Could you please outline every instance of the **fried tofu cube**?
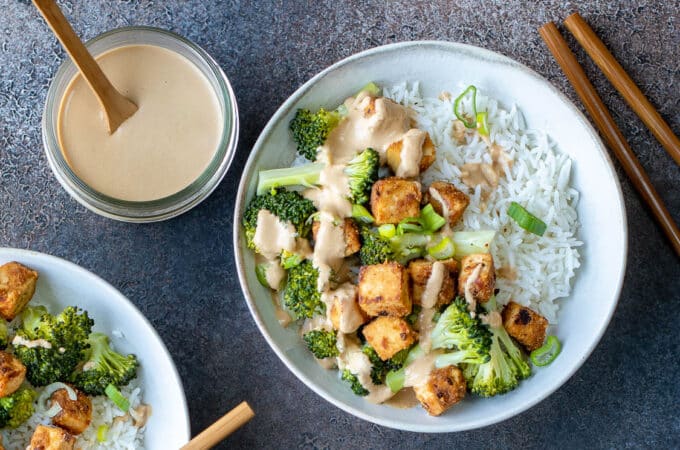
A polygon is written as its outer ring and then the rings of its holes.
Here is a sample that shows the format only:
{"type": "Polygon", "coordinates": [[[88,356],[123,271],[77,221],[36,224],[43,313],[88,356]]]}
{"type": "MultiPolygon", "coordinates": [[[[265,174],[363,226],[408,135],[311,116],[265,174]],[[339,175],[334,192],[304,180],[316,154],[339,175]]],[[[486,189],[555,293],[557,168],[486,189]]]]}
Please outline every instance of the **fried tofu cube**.
{"type": "MultiPolygon", "coordinates": [[[[422,155],[418,166],[419,173],[421,173],[428,169],[434,162],[436,158],[436,149],[428,133],[424,132],[425,135],[422,146],[422,155]]],[[[402,157],[403,139],[390,144],[386,151],[386,155],[387,163],[394,173],[398,173],[398,169],[402,162],[401,155],[402,157]]]]}
{"type": "Polygon", "coordinates": [[[38,425],[35,430],[29,445],[26,450],[74,450],[75,446],[76,438],[61,428],[42,425],[38,425]]]}
{"type": "Polygon", "coordinates": [[[17,391],[25,379],[26,372],[26,368],[23,363],[11,354],[4,351],[0,351],[0,397],[5,397],[10,395],[17,391]]]}
{"type": "Polygon", "coordinates": [[[481,253],[468,255],[462,258],[458,282],[458,295],[465,296],[466,289],[469,289],[471,295],[476,302],[483,303],[489,300],[494,293],[495,285],[495,273],[493,259],[491,254],[485,254],[481,253]]]}
{"type": "Polygon", "coordinates": [[[543,316],[529,308],[514,302],[510,301],[505,307],[502,313],[503,324],[509,335],[515,339],[526,348],[530,352],[542,346],[544,342],[548,325],[548,321],[543,316]]]}
{"type": "Polygon", "coordinates": [[[17,262],[9,262],[0,266],[0,316],[9,321],[13,320],[16,315],[22,310],[31,299],[35,291],[36,282],[38,278],[37,272],[17,262]]]}
{"type": "Polygon", "coordinates": [[[386,360],[391,358],[400,351],[409,348],[416,340],[417,334],[404,319],[398,317],[386,316],[382,316],[375,319],[364,327],[362,331],[367,343],[373,348],[382,360],[386,360]]]}
{"type": "Polygon", "coordinates": [[[429,376],[427,382],[413,387],[416,396],[426,411],[433,416],[439,416],[452,406],[464,398],[466,391],[466,382],[462,372],[458,367],[453,365],[433,370],[429,376]]]}
{"type": "Polygon", "coordinates": [[[458,261],[453,258],[452,258],[445,260],[441,260],[441,261],[447,268],[448,269],[451,276],[454,280],[455,281],[458,277],[460,269],[460,265],[458,261]]]}
{"type": "Polygon", "coordinates": [[[60,389],[54,392],[50,398],[50,407],[56,403],[61,407],[61,411],[52,418],[52,423],[57,426],[63,428],[74,435],[80,434],[87,429],[92,419],[92,401],[87,395],[74,388],[76,395],[76,400],[71,400],[66,389],[60,389]]]}
{"type": "Polygon", "coordinates": [[[412,302],[410,294],[410,283],[408,273],[405,267],[395,262],[388,262],[383,264],[362,266],[359,273],[358,294],[358,304],[367,315],[372,317],[388,315],[402,317],[410,314],[412,307],[412,302]]]}
{"type": "Polygon", "coordinates": [[[344,283],[331,293],[327,294],[330,298],[329,317],[334,329],[346,334],[355,332],[358,328],[366,322],[367,318],[357,303],[357,287],[349,283],[344,283]]]}
{"type": "Polygon", "coordinates": [[[430,186],[428,190],[425,194],[425,201],[431,204],[435,211],[446,218],[450,226],[455,225],[462,217],[470,202],[468,195],[459,190],[452,184],[442,181],[435,181],[430,186]]]}
{"type": "MultiPolygon", "coordinates": [[[[345,256],[349,256],[359,251],[361,246],[361,243],[359,235],[359,230],[356,224],[352,219],[348,218],[344,219],[343,228],[345,243],[345,256]]],[[[312,230],[313,238],[316,239],[321,223],[318,221],[314,221],[312,225],[312,230]]]]}
{"type": "Polygon", "coordinates": [[[439,307],[450,303],[455,295],[455,284],[447,265],[442,262],[434,262],[423,259],[419,259],[410,261],[408,268],[410,277],[412,281],[412,300],[414,304],[422,305],[423,295],[425,293],[428,282],[432,275],[434,264],[439,263],[443,265],[443,274],[442,281],[437,294],[437,298],[435,304],[427,307],[439,307]]]}
{"type": "Polygon", "coordinates": [[[420,212],[420,204],[422,197],[420,187],[420,183],[396,177],[388,177],[377,181],[372,188],[370,204],[372,213],[375,219],[376,225],[389,224],[397,224],[404,219],[419,216],[420,212]]]}

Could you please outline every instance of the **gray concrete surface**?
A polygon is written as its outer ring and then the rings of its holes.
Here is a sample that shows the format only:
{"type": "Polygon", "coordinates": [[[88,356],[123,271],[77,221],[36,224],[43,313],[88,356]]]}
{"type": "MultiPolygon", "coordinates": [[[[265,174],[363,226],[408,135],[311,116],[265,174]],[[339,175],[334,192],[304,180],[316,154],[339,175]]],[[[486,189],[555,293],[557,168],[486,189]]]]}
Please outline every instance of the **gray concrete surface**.
{"type": "MultiPolygon", "coordinates": [[[[271,2],[249,1],[65,1],[60,3],[84,39],[123,25],[141,24],[166,28],[188,37],[212,54],[230,77],[238,97],[242,127],[238,153],[226,179],[207,201],[178,219],[151,225],[129,225],[98,217],[73,201],[55,180],[47,164],[40,140],[40,120],[47,87],[64,54],[28,0],[0,0],[0,245],[34,249],[67,258],[99,274],[127,295],[153,323],[171,351],[184,382],[195,434],[244,398],[258,411],[255,420],[231,436],[220,448],[667,448],[680,447],[680,347],[677,330],[680,284],[680,263],[618,165],[625,197],[630,231],[628,270],[619,307],[599,346],[575,376],[547,400],[511,420],[480,430],[456,434],[432,435],[394,431],[356,419],[321,399],[289,373],[260,335],[246,308],[236,277],[232,251],[232,211],[237,183],[248,153],[269,117],[300,84],[331,63],[364,49],[391,42],[422,39],[457,41],[489,48],[519,60],[542,74],[575,101],[574,93],[537,34],[537,27],[549,20],[560,21],[576,9],[582,13],[676,131],[680,134],[680,1],[551,1],[543,2],[353,1],[271,2]]],[[[680,170],[581,50],[576,52],[673,215],[680,222],[680,170]]]]}

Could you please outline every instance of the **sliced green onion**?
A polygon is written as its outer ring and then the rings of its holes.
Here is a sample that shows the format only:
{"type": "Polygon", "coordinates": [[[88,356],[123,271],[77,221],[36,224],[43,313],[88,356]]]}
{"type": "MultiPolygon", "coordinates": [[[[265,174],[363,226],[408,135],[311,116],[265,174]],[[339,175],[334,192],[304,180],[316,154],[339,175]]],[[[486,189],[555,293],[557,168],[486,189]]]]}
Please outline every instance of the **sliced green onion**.
{"type": "Polygon", "coordinates": [[[445,236],[435,245],[428,248],[428,254],[438,260],[443,260],[448,259],[453,257],[455,253],[455,246],[453,242],[450,238],[445,236]]]}
{"type": "Polygon", "coordinates": [[[489,253],[490,249],[490,245],[495,236],[496,232],[492,230],[480,230],[476,231],[467,231],[453,232],[451,238],[455,247],[455,252],[454,257],[459,258],[472,254],[479,253],[489,253]]]}
{"type": "Polygon", "coordinates": [[[380,236],[384,238],[389,239],[395,236],[396,234],[396,229],[395,225],[391,224],[383,224],[378,227],[378,232],[380,236]]]}
{"type": "Polygon", "coordinates": [[[464,124],[466,128],[476,128],[477,125],[476,120],[477,113],[476,108],[476,94],[477,90],[474,85],[469,85],[463,92],[463,93],[454,100],[454,108],[453,106],[454,113],[459,120],[464,124]],[[461,107],[462,100],[467,97],[468,94],[470,94],[472,99],[471,104],[472,114],[469,116],[467,116],[462,112],[461,107]]]}
{"type": "Polygon", "coordinates": [[[399,236],[409,232],[419,233],[423,231],[423,227],[419,224],[412,223],[408,222],[402,222],[397,225],[396,232],[399,236]]]}
{"type": "Polygon", "coordinates": [[[267,288],[271,288],[267,280],[266,274],[268,266],[268,263],[262,263],[256,265],[255,270],[256,276],[261,285],[267,288]]]}
{"type": "Polygon", "coordinates": [[[420,221],[425,231],[430,232],[434,232],[438,230],[446,224],[446,219],[437,213],[434,209],[432,205],[428,203],[425,207],[421,210],[420,221]]]}
{"type": "Polygon", "coordinates": [[[395,393],[399,391],[403,388],[405,380],[405,372],[404,367],[395,371],[389,371],[385,378],[385,382],[392,392],[395,393]]]}
{"type": "Polygon", "coordinates": [[[352,204],[352,218],[353,218],[365,224],[369,224],[374,222],[374,218],[370,213],[364,206],[356,204],[352,204]]]}
{"type": "Polygon", "coordinates": [[[260,171],[258,178],[257,195],[261,195],[279,187],[294,186],[313,187],[319,184],[319,176],[325,165],[321,163],[314,163],[300,166],[260,171]]]}
{"type": "Polygon", "coordinates": [[[128,412],[130,406],[129,402],[120,392],[113,384],[108,384],[105,389],[105,393],[110,400],[123,412],[128,412]]]}
{"type": "Polygon", "coordinates": [[[106,424],[102,424],[97,428],[97,432],[96,436],[98,443],[102,443],[106,442],[107,438],[108,427],[106,424]]]}
{"type": "Polygon", "coordinates": [[[488,115],[487,112],[480,112],[476,114],[476,120],[477,130],[480,135],[485,136],[489,136],[489,130],[487,118],[488,115]]]}
{"type": "Polygon", "coordinates": [[[373,82],[368,82],[357,94],[357,95],[361,93],[362,92],[366,92],[372,96],[377,97],[381,95],[381,89],[378,85],[373,82]]]}
{"type": "Polygon", "coordinates": [[[520,205],[513,201],[508,209],[507,214],[523,229],[539,236],[543,235],[547,228],[547,226],[543,221],[532,214],[520,205]]]}
{"type": "Polygon", "coordinates": [[[531,352],[530,357],[532,364],[539,367],[548,365],[554,361],[561,351],[561,344],[556,336],[550,335],[547,338],[543,346],[531,352]]]}

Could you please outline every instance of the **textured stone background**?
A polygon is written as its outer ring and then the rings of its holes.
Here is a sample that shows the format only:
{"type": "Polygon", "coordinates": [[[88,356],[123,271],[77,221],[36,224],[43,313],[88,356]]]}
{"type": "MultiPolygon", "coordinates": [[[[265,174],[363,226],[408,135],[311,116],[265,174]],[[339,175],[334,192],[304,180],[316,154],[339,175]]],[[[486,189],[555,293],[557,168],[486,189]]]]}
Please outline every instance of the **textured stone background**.
{"type": "MultiPolygon", "coordinates": [[[[545,76],[573,100],[575,96],[535,30],[547,20],[559,21],[576,9],[582,13],[676,131],[680,134],[680,1],[509,2],[443,1],[315,1],[311,2],[191,1],[65,1],[60,3],[84,39],[115,27],[139,24],[168,28],[200,44],[220,63],[232,81],[238,97],[242,125],[239,150],[228,176],[210,198],[187,214],[167,222],[148,225],[129,225],[98,217],[77,204],[63,191],[48,168],[40,140],[40,119],[47,87],[64,54],[28,0],[0,0],[0,245],[34,249],[67,258],[99,274],[127,295],[153,323],[171,351],[185,384],[194,434],[245,398],[259,413],[254,421],[234,434],[222,447],[255,448],[456,448],[517,447],[680,448],[680,345],[677,333],[680,264],[618,165],[626,202],[630,233],[628,271],[619,307],[601,343],[575,376],[547,400],[515,418],[483,430],[447,435],[412,434],[379,427],[352,417],[319,398],[289,373],[263,340],[249,314],[239,288],[232,255],[232,211],[237,183],[248,153],[269,117],[300,84],[331,63],[364,49],[391,42],[422,39],[457,41],[489,48],[519,60],[545,76]]],[[[577,54],[675,218],[680,223],[680,170],[580,49],[577,54]]]]}

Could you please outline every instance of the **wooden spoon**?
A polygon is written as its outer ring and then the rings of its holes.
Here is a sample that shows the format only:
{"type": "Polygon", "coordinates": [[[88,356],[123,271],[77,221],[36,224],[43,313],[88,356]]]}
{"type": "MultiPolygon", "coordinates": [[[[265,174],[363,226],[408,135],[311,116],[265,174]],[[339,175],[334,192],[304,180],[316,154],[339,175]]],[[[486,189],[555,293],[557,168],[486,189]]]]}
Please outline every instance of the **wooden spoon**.
{"type": "Polygon", "coordinates": [[[230,434],[254,417],[254,413],[246,401],[240,404],[194,438],[179,450],[208,450],[220,442],[230,434]]]}
{"type": "Polygon", "coordinates": [[[33,0],[33,2],[65,49],[95,94],[106,115],[109,134],[113,134],[122,123],[136,112],[138,108],[134,103],[117,91],[105,75],[95,60],[75,33],[73,29],[57,5],[54,0],[33,0]]]}

